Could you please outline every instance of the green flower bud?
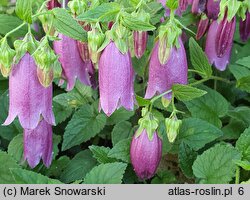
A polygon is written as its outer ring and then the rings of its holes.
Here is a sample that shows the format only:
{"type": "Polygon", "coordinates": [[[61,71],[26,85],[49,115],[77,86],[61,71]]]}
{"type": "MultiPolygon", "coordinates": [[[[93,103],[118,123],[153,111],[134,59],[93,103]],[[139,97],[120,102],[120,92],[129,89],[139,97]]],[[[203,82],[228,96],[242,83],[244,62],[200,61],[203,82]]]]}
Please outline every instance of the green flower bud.
{"type": "Polygon", "coordinates": [[[0,48],[0,68],[1,72],[4,77],[8,77],[10,73],[12,67],[12,63],[15,55],[15,51],[9,47],[9,46],[5,38],[4,38],[1,43],[0,48]]]}
{"type": "Polygon", "coordinates": [[[170,105],[171,102],[172,101],[164,97],[161,98],[162,105],[166,108],[170,105]]]}
{"type": "Polygon", "coordinates": [[[169,142],[172,143],[174,142],[179,132],[180,127],[182,123],[182,121],[177,119],[176,117],[171,117],[173,118],[169,118],[165,119],[165,123],[167,135],[169,142]]]}
{"type": "Polygon", "coordinates": [[[87,8],[87,6],[86,1],[80,0],[71,0],[73,1],[69,1],[68,6],[73,14],[77,16],[85,12],[87,8]]]}
{"type": "Polygon", "coordinates": [[[102,33],[95,28],[92,29],[92,30],[88,32],[88,45],[90,57],[93,63],[97,63],[99,59],[100,55],[100,52],[98,52],[99,47],[100,48],[103,43],[105,39],[105,34],[102,33]]]}

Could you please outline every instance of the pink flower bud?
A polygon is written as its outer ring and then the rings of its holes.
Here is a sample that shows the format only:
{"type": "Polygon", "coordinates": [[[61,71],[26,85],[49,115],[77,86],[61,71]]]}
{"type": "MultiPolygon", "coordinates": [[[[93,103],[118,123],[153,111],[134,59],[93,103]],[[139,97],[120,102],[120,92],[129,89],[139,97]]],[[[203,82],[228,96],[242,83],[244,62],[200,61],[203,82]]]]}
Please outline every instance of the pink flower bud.
{"type": "Polygon", "coordinates": [[[142,180],[148,179],[154,176],[159,165],[161,159],[162,153],[162,142],[157,133],[158,132],[153,132],[153,138],[154,139],[150,140],[147,133],[145,129],[144,129],[141,134],[137,137],[135,136],[133,137],[130,149],[130,155],[132,164],[136,173],[138,177],[142,180]]]}
{"type": "Polygon", "coordinates": [[[77,44],[80,55],[83,61],[85,62],[90,60],[89,50],[88,47],[88,43],[79,41],[77,41],[77,44]]]}
{"type": "Polygon", "coordinates": [[[134,94],[133,85],[134,73],[132,65],[131,57],[129,52],[122,54],[116,46],[114,42],[111,41],[105,49],[101,55],[99,63],[99,78],[100,100],[100,109],[103,109],[104,113],[109,117],[114,111],[122,106],[129,110],[133,110],[134,104],[134,94]]]}
{"type": "Polygon", "coordinates": [[[225,16],[225,20],[224,18],[219,24],[217,21],[212,22],[212,23],[209,28],[208,35],[207,33],[206,46],[205,51],[211,64],[214,64],[217,69],[221,71],[225,70],[228,63],[229,63],[233,42],[233,38],[236,26],[236,21],[235,16],[229,23],[226,18],[225,16]]]}
{"type": "MultiPolygon", "coordinates": [[[[180,38],[179,39],[180,48],[172,47],[170,50],[170,54],[166,63],[166,64],[162,65],[159,60],[158,55],[159,46],[159,42],[156,43],[154,48],[150,59],[149,74],[149,78],[147,90],[145,96],[145,98],[149,99],[151,98],[156,94],[160,94],[165,92],[171,89],[173,84],[187,84],[187,78],[188,68],[187,64],[186,53],[182,42],[180,38]]],[[[171,99],[171,94],[169,94],[164,96],[165,98],[170,99],[171,99]]]]}
{"type": "Polygon", "coordinates": [[[134,47],[135,55],[138,59],[142,57],[145,51],[147,46],[148,34],[147,32],[139,31],[134,31],[133,35],[134,37],[134,47]]]}
{"type": "Polygon", "coordinates": [[[198,25],[198,31],[197,29],[196,39],[198,40],[202,38],[206,33],[209,26],[209,20],[208,18],[202,19],[204,18],[201,18],[198,25]]]}
{"type": "Polygon", "coordinates": [[[46,167],[49,167],[51,163],[52,159],[52,150],[53,146],[52,139],[52,126],[49,124],[44,120],[42,120],[35,129],[31,130],[25,129],[24,132],[24,158],[28,163],[31,168],[33,168],[39,164],[41,157],[43,161],[43,162],[46,167]]]}
{"type": "Polygon", "coordinates": [[[57,55],[59,55],[59,60],[62,66],[63,70],[62,74],[62,78],[68,81],[67,88],[68,92],[74,88],[75,82],[77,78],[84,84],[87,85],[91,85],[90,83],[89,76],[86,64],[83,62],[81,58],[78,50],[77,43],[76,41],[64,35],[60,34],[57,36],[62,40],[58,41],[54,41],[54,50],[57,55]]]}
{"type": "Polygon", "coordinates": [[[247,12],[246,14],[246,18],[243,22],[242,18],[240,21],[240,36],[242,41],[245,42],[250,38],[250,12],[247,12]]]}

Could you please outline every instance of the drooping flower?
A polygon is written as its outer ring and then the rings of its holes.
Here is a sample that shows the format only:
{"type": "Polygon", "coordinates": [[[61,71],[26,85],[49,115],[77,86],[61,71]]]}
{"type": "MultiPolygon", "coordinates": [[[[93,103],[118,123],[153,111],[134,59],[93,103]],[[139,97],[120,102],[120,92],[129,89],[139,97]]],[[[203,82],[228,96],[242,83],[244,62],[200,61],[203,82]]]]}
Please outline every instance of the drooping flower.
{"type": "MultiPolygon", "coordinates": [[[[73,89],[77,78],[84,84],[87,85],[91,85],[90,82],[89,77],[88,70],[85,65],[81,58],[78,50],[77,43],[76,41],[62,34],[57,35],[62,40],[56,41],[54,43],[54,50],[57,55],[59,55],[59,60],[61,64],[63,69],[62,76],[63,79],[67,80],[67,90],[69,91],[73,89]]],[[[63,83],[63,81],[60,82],[63,83]]]]}
{"type": "Polygon", "coordinates": [[[121,53],[112,40],[105,49],[101,55],[99,62],[99,78],[100,100],[100,109],[102,109],[106,115],[110,116],[115,110],[122,106],[128,110],[132,110],[134,106],[134,96],[133,83],[134,75],[130,53],[128,52],[124,54],[121,53]]]}
{"type": "Polygon", "coordinates": [[[192,7],[192,13],[197,14],[199,14],[205,11],[206,7],[207,0],[193,0],[192,7]]]}
{"type": "Polygon", "coordinates": [[[230,58],[233,42],[233,38],[236,26],[236,21],[235,16],[229,23],[226,16],[225,16],[223,20],[220,22],[215,21],[211,24],[207,35],[205,51],[211,64],[214,64],[217,69],[221,71],[225,71],[226,67],[230,60],[230,58]]]}
{"type": "Polygon", "coordinates": [[[37,67],[34,60],[29,53],[26,53],[21,59],[19,63],[13,67],[9,79],[9,97],[10,101],[9,106],[9,115],[3,125],[8,125],[17,117],[18,117],[22,127],[25,129],[32,129],[36,128],[42,116],[48,124],[55,125],[55,120],[54,115],[52,109],[52,84],[48,88],[44,88],[40,83],[37,76],[37,67]]]}
{"type": "Polygon", "coordinates": [[[28,163],[31,168],[33,168],[39,164],[40,160],[41,159],[42,159],[45,166],[48,167],[50,166],[52,159],[52,151],[53,147],[52,138],[52,126],[49,124],[43,119],[40,122],[36,128],[32,130],[26,129],[24,129],[24,158],[28,163]]]}
{"type": "Polygon", "coordinates": [[[209,20],[206,16],[205,18],[201,18],[199,22],[197,31],[196,38],[198,40],[202,38],[202,36],[204,36],[208,29],[209,25],[209,20]]]}
{"type": "Polygon", "coordinates": [[[145,51],[147,46],[148,34],[147,32],[143,31],[135,31],[133,32],[134,40],[134,49],[135,55],[138,59],[142,57],[145,51]]]}
{"type": "Polygon", "coordinates": [[[206,10],[208,18],[211,19],[216,20],[218,17],[220,10],[220,0],[207,0],[207,5],[206,10]]]}
{"type": "Polygon", "coordinates": [[[145,129],[141,133],[137,138],[136,135],[133,137],[130,149],[130,155],[132,164],[135,171],[138,177],[142,180],[148,179],[154,176],[155,173],[159,165],[161,159],[162,153],[162,142],[157,133],[158,132],[153,132],[153,138],[154,139],[150,140],[147,133],[145,129]]]}
{"type": "Polygon", "coordinates": [[[242,18],[240,21],[240,36],[242,41],[245,42],[250,38],[250,12],[247,12],[246,14],[246,18],[243,22],[242,18]]]}
{"type": "MultiPolygon", "coordinates": [[[[145,96],[145,98],[149,99],[153,97],[154,95],[163,93],[171,89],[172,85],[175,84],[187,84],[187,75],[188,71],[186,54],[185,49],[182,42],[180,38],[179,39],[180,48],[173,47],[170,49],[170,53],[167,61],[166,64],[161,64],[158,57],[159,43],[159,42],[156,43],[153,50],[150,60],[149,69],[149,78],[147,90],[145,96]]],[[[170,94],[163,96],[166,97],[164,98],[171,99],[171,93],[168,93],[170,94]]]]}

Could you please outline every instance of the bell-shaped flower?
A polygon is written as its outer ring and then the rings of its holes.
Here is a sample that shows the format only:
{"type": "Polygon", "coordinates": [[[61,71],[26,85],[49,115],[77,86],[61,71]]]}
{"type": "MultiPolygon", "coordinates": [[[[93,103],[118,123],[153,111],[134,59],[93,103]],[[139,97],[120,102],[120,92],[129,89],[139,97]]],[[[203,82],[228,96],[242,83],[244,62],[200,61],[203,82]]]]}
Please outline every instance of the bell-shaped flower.
{"type": "Polygon", "coordinates": [[[218,17],[220,10],[220,0],[207,0],[207,2],[206,13],[209,19],[211,19],[216,20],[218,17]]]}
{"type": "Polygon", "coordinates": [[[147,46],[148,34],[147,32],[143,31],[135,31],[133,32],[134,42],[134,49],[135,55],[138,59],[142,57],[145,51],[147,46]]]}
{"type": "Polygon", "coordinates": [[[52,159],[52,152],[53,148],[52,137],[52,126],[45,121],[46,120],[41,120],[37,127],[34,130],[24,129],[24,158],[28,163],[31,168],[33,168],[39,164],[40,160],[41,159],[42,159],[45,166],[48,167],[50,166],[52,159]]]}
{"type": "Polygon", "coordinates": [[[26,53],[21,59],[18,64],[14,66],[10,74],[9,81],[9,115],[3,125],[8,125],[13,122],[16,117],[18,117],[22,127],[25,129],[32,129],[36,128],[40,120],[41,115],[48,124],[55,125],[55,120],[54,115],[52,109],[52,84],[48,88],[44,88],[40,83],[37,76],[37,67],[34,60],[29,53],[26,53]]]}
{"type": "MultiPolygon", "coordinates": [[[[151,55],[149,67],[149,77],[148,86],[146,91],[145,98],[149,99],[153,97],[154,95],[163,93],[171,89],[173,84],[187,84],[187,78],[188,70],[186,54],[185,49],[182,42],[180,38],[179,39],[180,48],[173,47],[170,49],[170,53],[168,59],[166,63],[162,65],[159,60],[158,54],[159,48],[159,42],[156,43],[153,49],[153,51],[151,55]]],[[[168,99],[171,99],[171,93],[168,94],[164,96],[164,97],[168,99]]]]}
{"type": "Polygon", "coordinates": [[[223,20],[218,23],[217,21],[212,22],[212,23],[209,28],[208,35],[207,33],[206,46],[205,51],[211,64],[214,64],[217,69],[221,71],[225,71],[226,67],[230,60],[231,52],[233,44],[233,39],[235,31],[236,25],[236,18],[234,17],[230,22],[228,21],[226,15],[223,20]]]}
{"type": "MultiPolygon", "coordinates": [[[[85,64],[81,58],[77,45],[77,42],[73,39],[66,36],[62,34],[59,34],[58,36],[60,40],[58,41],[54,41],[54,49],[55,53],[59,56],[59,62],[61,63],[63,71],[62,72],[62,78],[66,80],[67,80],[67,90],[69,91],[73,89],[77,78],[81,81],[80,82],[86,85],[91,85],[90,82],[90,78],[88,72],[88,70],[85,64]]],[[[62,79],[61,84],[64,82],[62,79]]]]}
{"type": "Polygon", "coordinates": [[[114,111],[122,106],[128,110],[133,110],[134,104],[134,91],[133,86],[134,74],[131,57],[129,52],[122,54],[112,40],[106,47],[102,53],[100,57],[99,64],[99,79],[100,101],[100,109],[102,109],[107,116],[110,116],[114,111]]]}
{"type": "Polygon", "coordinates": [[[246,17],[244,21],[241,18],[240,23],[240,36],[242,41],[245,42],[250,38],[250,12],[247,12],[246,15],[246,17]]]}
{"type": "Polygon", "coordinates": [[[192,13],[196,14],[200,14],[206,10],[206,8],[207,0],[193,0],[192,7],[191,12],[192,10],[192,13]]]}
{"type": "Polygon", "coordinates": [[[162,142],[157,133],[158,132],[154,132],[152,140],[150,140],[146,131],[146,129],[145,128],[137,138],[136,133],[132,140],[130,150],[130,154],[131,160],[134,170],[139,178],[142,180],[149,179],[153,177],[159,165],[161,159],[162,153],[162,142]]]}
{"type": "Polygon", "coordinates": [[[197,31],[196,38],[198,40],[202,38],[206,33],[208,29],[209,25],[209,20],[205,15],[203,16],[202,16],[199,22],[197,31]]]}

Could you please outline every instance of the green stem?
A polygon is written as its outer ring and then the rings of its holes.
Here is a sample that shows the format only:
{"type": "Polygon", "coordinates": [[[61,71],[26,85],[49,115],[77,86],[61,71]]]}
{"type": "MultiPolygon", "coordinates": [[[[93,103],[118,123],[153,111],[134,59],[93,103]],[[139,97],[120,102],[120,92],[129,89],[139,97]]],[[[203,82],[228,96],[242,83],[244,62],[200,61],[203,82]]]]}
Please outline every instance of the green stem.
{"type": "Polygon", "coordinates": [[[25,25],[26,25],[26,22],[23,22],[22,24],[17,27],[6,34],[5,37],[6,38],[10,35],[15,32],[21,28],[25,25]]]}
{"type": "Polygon", "coordinates": [[[165,95],[170,93],[171,92],[173,91],[171,90],[169,90],[165,92],[157,96],[156,96],[150,100],[150,105],[149,110],[151,113],[152,109],[154,102],[165,95]]]}
{"type": "Polygon", "coordinates": [[[240,182],[240,167],[237,167],[236,169],[235,180],[235,184],[239,184],[240,182]]]}

